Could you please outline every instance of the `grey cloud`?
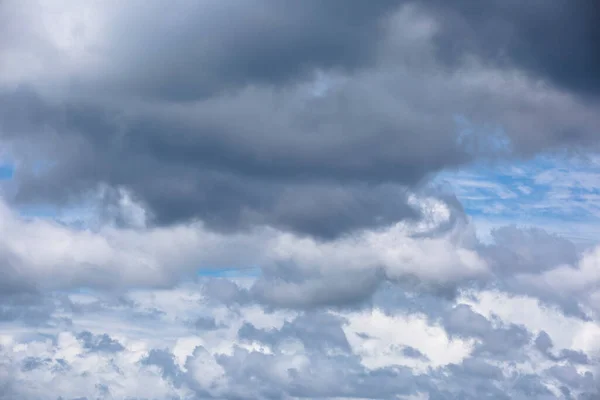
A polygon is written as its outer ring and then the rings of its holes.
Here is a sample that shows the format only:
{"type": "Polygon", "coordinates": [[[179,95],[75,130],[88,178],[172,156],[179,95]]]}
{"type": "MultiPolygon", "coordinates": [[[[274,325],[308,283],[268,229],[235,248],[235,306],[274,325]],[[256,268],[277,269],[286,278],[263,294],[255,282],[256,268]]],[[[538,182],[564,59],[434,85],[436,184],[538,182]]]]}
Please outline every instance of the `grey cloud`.
{"type": "Polygon", "coordinates": [[[473,311],[470,306],[461,303],[451,310],[444,318],[444,325],[449,333],[454,333],[460,335],[479,337],[483,337],[493,330],[491,322],[486,318],[484,316],[473,311]]]}
{"type": "Polygon", "coordinates": [[[555,291],[551,291],[521,282],[516,278],[522,274],[529,276],[538,276],[552,269],[565,265],[577,265],[584,253],[584,249],[578,248],[574,242],[558,235],[550,233],[540,228],[521,228],[514,226],[506,226],[491,231],[493,243],[488,245],[479,245],[478,249],[496,275],[496,279],[487,283],[496,288],[513,293],[535,297],[544,303],[552,307],[559,307],[564,314],[586,320],[591,320],[588,310],[587,312],[584,298],[580,296],[565,296],[555,291]]]}
{"type": "Polygon", "coordinates": [[[91,351],[99,351],[113,353],[119,352],[125,349],[124,348],[123,345],[116,340],[112,338],[106,334],[99,335],[95,335],[88,331],[84,331],[77,335],[77,339],[83,343],[83,347],[91,351]]]}
{"type": "Polygon", "coordinates": [[[19,323],[28,326],[41,328],[59,324],[69,324],[68,320],[61,320],[53,319],[53,314],[58,308],[52,298],[46,297],[39,293],[21,292],[22,293],[10,294],[10,293],[0,296],[0,324],[4,323],[6,324],[19,323]]]}
{"type": "Polygon", "coordinates": [[[428,357],[422,353],[422,352],[415,348],[410,346],[406,346],[402,348],[402,354],[407,357],[412,358],[428,361],[428,357]]]}
{"type": "Polygon", "coordinates": [[[549,372],[552,376],[556,377],[560,382],[569,386],[576,389],[582,388],[587,391],[594,388],[594,379],[592,373],[588,372],[581,374],[577,371],[575,367],[571,365],[564,365],[562,366],[557,365],[550,367],[549,372]]]}
{"type": "Polygon", "coordinates": [[[343,321],[329,314],[321,313],[309,313],[298,316],[290,322],[285,322],[283,326],[277,330],[264,330],[258,329],[250,324],[244,324],[238,332],[238,337],[243,340],[258,341],[274,347],[278,347],[284,345],[284,341],[292,339],[300,340],[309,351],[314,351],[326,354],[329,350],[338,350],[348,354],[351,350],[345,334],[342,328],[343,321]]]}
{"type": "Polygon", "coordinates": [[[485,379],[498,380],[504,377],[501,369],[496,366],[490,364],[483,360],[475,358],[469,358],[462,362],[462,367],[465,373],[481,377],[485,379]]]}
{"type": "Polygon", "coordinates": [[[582,352],[569,349],[562,349],[556,356],[553,352],[554,343],[546,331],[541,331],[536,338],[534,343],[537,349],[543,354],[553,361],[567,361],[573,364],[578,364],[583,365],[588,364],[590,360],[586,354],[582,352]]]}
{"type": "Polygon", "coordinates": [[[529,398],[549,399],[553,399],[555,398],[552,393],[540,380],[536,375],[530,374],[518,376],[515,381],[513,387],[521,393],[529,398]]]}
{"type": "Polygon", "coordinates": [[[332,1],[325,3],[310,0],[305,2],[262,0],[258,2],[185,3],[179,1],[167,10],[162,3],[128,3],[112,32],[109,42],[114,45],[109,54],[117,77],[113,84],[119,89],[124,87],[140,96],[174,100],[194,100],[208,97],[216,93],[254,84],[280,85],[302,79],[314,73],[315,69],[338,69],[348,71],[368,65],[373,61],[377,41],[383,36],[383,24],[388,14],[396,8],[400,1],[386,0],[368,6],[358,1],[332,1]],[[131,26],[131,17],[136,18],[136,25],[131,26]],[[146,48],[150,42],[153,48],[146,48]]]}
{"type": "MultiPolygon", "coordinates": [[[[251,93],[233,101],[211,100],[202,113],[210,117],[203,123],[179,122],[179,115],[149,119],[154,112],[133,118],[119,107],[76,100],[47,103],[25,88],[12,93],[3,91],[2,135],[17,135],[38,130],[43,124],[56,132],[48,147],[42,149],[41,157],[73,158],[66,163],[60,161],[45,178],[55,183],[48,185],[21,169],[17,201],[53,201],[61,203],[83,194],[101,182],[129,187],[151,208],[159,224],[199,217],[214,227],[238,227],[247,224],[264,223],[328,238],[350,230],[367,227],[416,215],[405,203],[403,188],[379,188],[375,185],[322,185],[316,174],[328,181],[329,163],[351,177],[361,172],[362,166],[350,167],[357,172],[342,171],[356,161],[352,157],[332,157],[328,150],[318,153],[324,142],[294,149],[294,126],[286,119],[294,115],[294,110],[282,110],[284,116],[269,123],[271,111],[255,107],[267,93],[251,93]],[[264,122],[244,133],[231,116],[237,112],[264,122]],[[273,152],[259,136],[261,131],[282,150],[273,152]],[[295,185],[285,181],[309,179],[309,184],[295,185]],[[234,126],[225,126],[220,118],[230,119],[234,126]],[[163,135],[167,132],[175,133],[172,140],[163,135]],[[154,170],[152,177],[140,175],[154,170]]],[[[189,99],[214,96],[226,88],[239,88],[255,84],[281,85],[291,80],[304,80],[319,69],[351,70],[369,62],[376,48],[373,44],[381,37],[383,21],[399,2],[385,1],[367,7],[356,2],[303,3],[263,1],[259,3],[175,4],[167,14],[158,3],[136,7],[130,4],[118,10],[115,26],[111,27],[108,75],[101,86],[136,95],[189,99]],[[178,33],[173,33],[172,24],[177,24],[178,33]],[[132,28],[133,13],[137,22],[132,28]]],[[[284,98],[283,103],[293,104],[296,100],[284,98]]],[[[10,3],[4,11],[10,15],[10,3]]],[[[97,90],[87,86],[82,91],[97,90]]],[[[298,136],[308,129],[299,129],[298,136]]]]}
{"type": "Polygon", "coordinates": [[[534,76],[540,77],[564,89],[594,96],[600,94],[600,54],[597,50],[597,42],[600,35],[600,29],[596,22],[600,14],[600,8],[594,0],[573,1],[560,0],[550,3],[543,1],[532,1],[525,4],[515,0],[494,0],[483,3],[467,1],[446,2],[435,0],[426,3],[442,14],[443,26],[437,37],[439,53],[442,59],[455,63],[470,55],[476,55],[488,62],[507,67],[515,66],[524,69],[534,76]],[[557,25],[563,28],[557,30],[557,25]]]}
{"type": "Polygon", "coordinates": [[[589,364],[590,361],[588,355],[581,351],[577,351],[569,349],[562,349],[559,354],[558,358],[562,360],[566,360],[574,364],[589,364]]]}
{"type": "Polygon", "coordinates": [[[249,304],[260,304],[269,310],[281,308],[296,309],[343,308],[358,308],[368,303],[371,297],[383,281],[381,274],[377,271],[366,271],[350,273],[322,273],[316,270],[312,271],[301,271],[293,266],[279,265],[272,269],[268,269],[255,280],[249,289],[241,287],[227,279],[215,279],[203,285],[202,291],[211,300],[231,306],[237,306],[249,304]]]}
{"type": "Polygon", "coordinates": [[[22,366],[21,368],[25,371],[30,371],[38,368],[52,362],[52,360],[50,359],[42,359],[34,357],[29,357],[22,361],[22,366]]]}
{"type": "MultiPolygon", "coordinates": [[[[413,284],[415,282],[409,282],[405,285],[397,283],[385,282],[380,287],[374,294],[368,304],[373,307],[380,309],[386,313],[391,314],[397,313],[401,310],[411,313],[420,313],[426,315],[433,321],[456,319],[448,324],[447,329],[452,330],[452,333],[456,333],[460,330],[458,321],[463,318],[469,319],[468,312],[464,313],[461,317],[459,310],[459,315],[451,316],[452,312],[447,311],[452,309],[454,302],[447,297],[443,296],[439,296],[434,292],[426,290],[421,290],[422,288],[413,284]],[[450,325],[457,327],[452,329],[450,325]]],[[[456,309],[462,309],[462,304],[456,309]]],[[[480,327],[473,330],[483,329],[480,327]]]]}
{"type": "Polygon", "coordinates": [[[535,374],[521,375],[506,375],[497,367],[484,359],[470,357],[458,365],[451,365],[443,369],[431,372],[430,375],[433,382],[443,380],[444,384],[435,385],[430,382],[426,383],[428,387],[427,392],[431,399],[442,400],[460,399],[469,400],[483,399],[506,400],[515,400],[538,399],[554,400],[559,399],[547,387],[544,383],[544,377],[535,374]]]}
{"type": "Polygon", "coordinates": [[[566,239],[538,228],[521,229],[515,226],[506,226],[492,231],[491,236],[494,243],[486,247],[483,251],[492,260],[492,264],[498,273],[509,276],[518,273],[525,273],[530,272],[539,273],[563,264],[575,264],[578,260],[580,253],[574,243],[566,239]]]}
{"type": "Polygon", "coordinates": [[[478,398],[500,400],[516,398],[516,393],[509,387],[505,386],[506,381],[501,370],[497,367],[490,364],[485,359],[472,358],[468,358],[458,365],[451,365],[441,371],[431,374],[435,377],[445,373],[448,377],[445,385],[437,385],[430,389],[430,398],[435,399],[480,399],[478,398]]]}
{"type": "Polygon", "coordinates": [[[543,331],[541,331],[538,335],[535,340],[535,345],[541,352],[545,354],[553,347],[553,343],[551,338],[550,337],[547,332],[543,331]]]}
{"type": "Polygon", "coordinates": [[[359,271],[339,271],[314,268],[303,269],[291,264],[278,264],[272,268],[263,268],[261,277],[256,281],[250,290],[250,294],[257,302],[278,307],[303,308],[330,306],[346,307],[351,306],[358,306],[369,299],[383,281],[384,276],[381,270],[375,269],[370,269],[359,271]]]}
{"type": "MultiPolygon", "coordinates": [[[[478,158],[503,156],[491,146],[496,134],[486,127],[500,125],[515,154],[531,154],[556,145],[589,143],[596,116],[593,105],[549,93],[541,103],[533,94],[537,89],[502,76],[503,70],[441,68],[428,37],[418,30],[436,13],[425,7],[400,7],[407,2],[382,2],[367,6],[354,2],[270,2],[190,5],[181,1],[167,11],[156,3],[140,8],[129,5],[116,8],[107,18],[107,48],[97,69],[74,72],[68,86],[60,78],[44,89],[35,79],[22,78],[20,89],[10,85],[1,89],[2,137],[21,166],[16,173],[15,203],[63,203],[80,199],[101,184],[128,188],[148,209],[157,225],[200,219],[215,229],[236,230],[258,225],[270,225],[326,239],[419,216],[406,203],[406,190],[420,188],[431,174],[478,158]],[[469,137],[461,136],[456,116],[465,116],[477,128],[469,137]],[[489,73],[489,81],[508,79],[511,92],[469,76],[489,73]],[[54,163],[39,173],[29,171],[28,163],[41,159],[54,163]],[[325,87],[320,95],[313,94],[320,83],[325,87]]],[[[492,2],[486,12],[492,13],[499,7],[492,2]]],[[[467,31],[462,33],[474,38],[478,34],[467,31]]]]}
{"type": "Polygon", "coordinates": [[[400,367],[367,371],[360,364],[355,357],[327,357],[315,352],[311,359],[311,370],[289,369],[286,374],[292,382],[283,386],[281,381],[269,372],[278,358],[256,352],[250,352],[239,349],[231,356],[223,356],[218,360],[234,381],[242,385],[249,381],[257,382],[251,386],[260,391],[246,394],[240,398],[249,398],[255,396],[261,398],[278,398],[290,396],[294,398],[325,398],[346,397],[391,398],[396,395],[414,393],[417,387],[415,378],[408,368],[400,367]]]}
{"type": "Polygon", "coordinates": [[[223,303],[229,305],[238,305],[251,303],[253,300],[247,290],[239,286],[234,282],[228,279],[222,278],[224,279],[212,279],[208,282],[204,283],[201,288],[202,292],[208,299],[219,303],[223,303]]]}
{"type": "Polygon", "coordinates": [[[283,308],[303,310],[330,308],[359,308],[367,304],[379,285],[384,281],[368,272],[364,273],[343,274],[343,282],[340,274],[328,274],[324,276],[320,274],[310,277],[296,277],[296,279],[282,271],[277,271],[282,275],[275,275],[267,277],[260,276],[248,290],[227,279],[215,279],[203,284],[202,291],[211,301],[237,307],[241,305],[256,304],[263,306],[268,310],[283,308]]]}
{"type": "Polygon", "coordinates": [[[206,330],[206,331],[218,329],[220,325],[218,325],[213,317],[199,317],[199,318],[195,320],[194,325],[195,328],[199,330],[206,330]]]}
{"type": "Polygon", "coordinates": [[[169,380],[179,385],[181,384],[182,376],[183,374],[179,367],[175,363],[174,357],[168,350],[160,349],[152,349],[148,354],[141,362],[144,365],[153,365],[159,367],[161,371],[163,379],[169,380]]]}
{"type": "Polygon", "coordinates": [[[448,311],[442,319],[442,323],[446,329],[450,334],[466,337],[474,337],[482,341],[474,347],[474,354],[481,355],[486,354],[498,359],[510,360],[515,361],[522,357],[523,348],[531,342],[532,338],[530,333],[525,327],[513,324],[506,325],[494,326],[491,321],[482,315],[475,312],[468,305],[461,304],[448,311]]]}
{"type": "MultiPolygon", "coordinates": [[[[541,230],[507,227],[494,231],[494,244],[482,245],[475,240],[470,244],[466,238],[464,245],[474,248],[492,267],[494,275],[458,281],[441,283],[425,281],[410,275],[403,275],[398,278],[390,278],[384,268],[348,269],[328,268],[326,261],[315,263],[276,262],[263,266],[259,276],[245,289],[226,279],[213,281],[204,285],[203,291],[211,298],[226,304],[260,304],[267,307],[301,309],[334,307],[345,308],[360,308],[375,303],[384,309],[394,311],[399,307],[416,312],[425,312],[434,320],[442,320],[451,333],[469,336],[481,336],[489,334],[492,330],[490,321],[473,311],[465,304],[448,311],[459,295],[486,289],[492,289],[535,298],[552,309],[558,307],[564,314],[590,321],[594,318],[586,309],[589,305],[585,296],[568,296],[526,285],[517,280],[516,276],[524,272],[537,276],[559,265],[572,265],[578,262],[582,254],[571,241],[541,230]]],[[[434,237],[438,234],[435,230],[424,237],[434,237]]],[[[506,328],[516,334],[519,328],[506,328]]]]}
{"type": "Polygon", "coordinates": [[[520,359],[522,348],[530,343],[531,339],[531,335],[525,327],[513,324],[508,326],[494,329],[485,336],[482,344],[476,347],[475,354],[484,353],[490,353],[501,359],[515,361],[520,359]]]}
{"type": "MultiPolygon", "coordinates": [[[[235,112],[236,104],[231,104],[226,112],[219,104],[216,110],[205,110],[208,120],[187,126],[175,115],[157,119],[150,114],[133,120],[106,110],[86,109],[82,106],[52,107],[37,105],[40,122],[33,128],[23,127],[32,120],[30,103],[38,101],[33,94],[20,94],[5,99],[19,110],[29,110],[24,117],[18,112],[7,111],[3,119],[4,131],[14,133],[39,129],[40,124],[49,126],[58,133],[37,137],[39,152],[33,158],[57,161],[37,174],[24,168],[17,170],[18,189],[13,200],[20,203],[56,202],[60,204],[77,202],[101,183],[128,188],[152,212],[155,223],[164,224],[199,218],[213,228],[229,230],[264,224],[330,239],[346,232],[388,224],[401,219],[418,217],[418,212],[406,204],[406,183],[414,183],[428,171],[410,166],[411,161],[374,160],[365,151],[376,157],[380,146],[369,149],[357,143],[344,143],[341,137],[332,137],[333,142],[327,146],[324,141],[294,145],[296,134],[271,136],[271,143],[257,137],[261,144],[253,143],[256,134],[245,130],[272,132],[293,129],[284,121],[265,122],[263,127],[211,127],[211,115],[235,112]],[[393,173],[398,177],[388,184],[391,177],[377,178],[380,174],[389,175],[393,173]],[[166,131],[177,133],[165,136],[166,131]]],[[[12,141],[18,153],[26,150],[30,142],[18,136],[12,141]]],[[[237,106],[241,112],[253,103],[262,101],[245,96],[248,103],[237,106]]],[[[109,209],[111,198],[106,198],[106,205],[109,209]]]]}
{"type": "MultiPolygon", "coordinates": [[[[29,297],[35,297],[37,291],[36,284],[28,280],[25,275],[18,266],[18,261],[16,257],[12,257],[9,252],[4,251],[2,257],[0,260],[0,264],[2,268],[3,279],[0,282],[0,298],[7,297],[18,296],[22,294],[29,297]]],[[[6,250],[5,246],[0,246],[0,250],[6,250]]]]}

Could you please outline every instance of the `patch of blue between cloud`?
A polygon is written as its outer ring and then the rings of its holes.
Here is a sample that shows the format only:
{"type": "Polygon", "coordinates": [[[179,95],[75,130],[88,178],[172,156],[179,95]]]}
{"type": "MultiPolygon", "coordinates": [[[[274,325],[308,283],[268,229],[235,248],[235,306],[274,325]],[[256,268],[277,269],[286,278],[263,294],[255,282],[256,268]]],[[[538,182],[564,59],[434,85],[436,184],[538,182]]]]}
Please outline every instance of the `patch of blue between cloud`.
{"type": "MultiPolygon", "coordinates": [[[[31,164],[31,170],[35,175],[40,176],[54,166],[56,162],[37,160],[31,164]]],[[[16,168],[13,164],[5,162],[4,163],[0,162],[0,180],[10,180],[14,178],[16,172],[16,168]]]]}
{"type": "Polygon", "coordinates": [[[201,277],[211,277],[215,278],[220,277],[232,278],[239,277],[258,277],[260,274],[260,268],[256,267],[232,267],[228,268],[201,268],[197,271],[197,275],[201,277]]]}
{"type": "Polygon", "coordinates": [[[15,169],[14,166],[7,164],[0,164],[0,180],[11,180],[14,176],[15,169]]]}
{"type": "Polygon", "coordinates": [[[584,224],[592,234],[593,226],[600,224],[600,184],[600,159],[584,158],[562,153],[553,153],[523,161],[487,162],[479,162],[455,171],[445,171],[436,177],[435,182],[449,186],[461,202],[467,214],[479,221],[486,221],[496,225],[499,220],[506,224],[555,226],[555,231],[578,231],[584,224]]]}
{"type": "Polygon", "coordinates": [[[462,115],[454,115],[454,121],[458,132],[457,139],[457,144],[461,147],[468,153],[476,155],[507,155],[511,153],[512,149],[512,145],[510,139],[501,126],[490,124],[477,124],[462,115]]]}
{"type": "MultiPolygon", "coordinates": [[[[29,205],[19,206],[17,210],[22,217],[29,218],[54,218],[58,217],[59,213],[56,207],[49,204],[36,204],[34,205],[29,205]]],[[[15,165],[8,163],[0,163],[0,182],[5,181],[11,181],[15,178],[16,170],[15,165]]],[[[34,173],[39,174],[43,173],[47,169],[49,168],[54,164],[40,161],[33,164],[32,166],[34,173]]]]}
{"type": "Polygon", "coordinates": [[[36,204],[38,205],[33,205],[21,206],[18,210],[21,216],[25,217],[36,218],[57,218],[59,215],[57,208],[51,205],[36,204]]]}

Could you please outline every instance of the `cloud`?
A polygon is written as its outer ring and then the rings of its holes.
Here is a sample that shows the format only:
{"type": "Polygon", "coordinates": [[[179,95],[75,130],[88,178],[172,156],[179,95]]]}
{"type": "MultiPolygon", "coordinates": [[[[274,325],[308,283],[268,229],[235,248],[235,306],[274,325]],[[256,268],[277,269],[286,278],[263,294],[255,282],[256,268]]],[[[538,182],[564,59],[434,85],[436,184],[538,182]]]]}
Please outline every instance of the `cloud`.
{"type": "MultiPolygon", "coordinates": [[[[598,382],[593,367],[599,354],[591,348],[581,350],[570,345],[561,352],[556,352],[548,333],[541,331],[535,340],[532,334],[541,327],[534,321],[521,329],[527,339],[514,346],[516,318],[505,313],[522,311],[522,303],[530,310],[529,302],[501,303],[502,316],[492,317],[469,311],[483,321],[479,330],[464,331],[470,338],[453,337],[457,329],[442,321],[456,320],[456,310],[468,310],[462,300],[453,301],[453,307],[442,312],[446,317],[441,321],[429,320],[428,313],[416,313],[404,308],[384,313],[376,302],[370,309],[338,311],[285,311],[269,313],[254,305],[239,305],[233,308],[216,305],[199,295],[198,286],[188,285],[168,290],[140,290],[126,294],[127,301],[120,301],[101,292],[63,295],[46,295],[43,300],[56,305],[48,314],[51,321],[68,316],[72,325],[52,325],[36,332],[3,322],[0,350],[4,396],[23,398],[92,398],[189,399],[197,397],[220,398],[394,398],[399,395],[408,398],[455,398],[476,399],[482,397],[515,399],[536,398],[560,399],[565,389],[575,397],[594,396],[598,382]],[[201,334],[187,322],[208,314],[218,322],[215,329],[201,334]],[[550,359],[549,354],[586,354],[591,363],[580,363],[581,356],[550,359]],[[158,310],[151,321],[133,317],[148,309],[158,310]],[[84,314],[67,310],[72,304],[89,307],[84,314]],[[490,351],[504,342],[508,347],[501,351],[490,351]]],[[[560,347],[565,342],[559,336],[577,332],[550,329],[560,347]]],[[[555,313],[560,323],[569,324],[568,318],[555,313]]],[[[486,308],[484,299],[472,305],[486,308]]],[[[471,322],[463,318],[460,326],[468,327],[471,322]]],[[[445,299],[436,298],[442,310],[445,299]]],[[[391,286],[381,290],[394,292],[391,286]]]]}
{"type": "Polygon", "coordinates": [[[515,277],[518,284],[524,287],[527,291],[538,294],[547,298],[554,299],[560,303],[567,304],[575,298],[579,299],[585,307],[588,315],[593,313],[597,315],[598,309],[593,300],[594,293],[597,293],[600,282],[600,278],[597,265],[598,261],[598,248],[596,247],[584,253],[580,258],[577,263],[571,264],[562,264],[536,275],[525,273],[520,274],[515,277]]]}
{"type": "Polygon", "coordinates": [[[8,289],[18,290],[19,285],[29,285],[40,290],[61,290],[83,287],[122,289],[133,287],[167,287],[190,277],[203,268],[227,268],[239,266],[254,266],[262,269],[262,274],[249,294],[258,301],[284,306],[302,306],[350,303],[367,299],[381,281],[413,277],[420,281],[444,285],[486,275],[487,266],[472,247],[468,226],[457,225],[451,230],[429,238],[411,237],[433,231],[453,218],[451,209],[438,200],[431,199],[421,207],[430,215],[419,224],[401,223],[381,231],[370,231],[351,237],[325,242],[270,229],[263,229],[232,235],[212,232],[199,223],[171,227],[141,228],[122,228],[112,225],[102,225],[96,230],[83,230],[40,218],[27,220],[15,215],[6,207],[2,210],[3,220],[1,228],[11,233],[3,243],[1,255],[8,262],[2,267],[15,281],[4,282],[8,289]],[[347,282],[343,277],[355,276],[347,282]]]}
{"type": "Polygon", "coordinates": [[[598,5],[594,2],[585,1],[580,4],[575,4],[566,0],[560,0],[551,4],[540,2],[534,2],[524,5],[517,1],[496,0],[483,4],[474,5],[467,1],[456,2],[451,5],[442,1],[425,2],[433,11],[441,14],[442,28],[436,38],[437,46],[440,55],[449,62],[460,62],[463,57],[475,55],[497,65],[518,67],[537,77],[548,81],[566,90],[597,96],[600,89],[600,60],[595,49],[595,39],[600,33],[594,21],[600,12],[598,5]],[[558,25],[566,27],[559,33],[551,28],[558,25]]]}
{"type": "MultiPolygon", "coordinates": [[[[406,203],[406,187],[415,188],[432,174],[483,157],[530,155],[555,146],[592,145],[598,120],[595,102],[583,102],[578,93],[539,83],[523,70],[488,63],[486,53],[476,59],[447,68],[435,48],[437,34],[446,36],[445,20],[427,7],[381,1],[377,6],[308,3],[299,8],[294,2],[176,4],[166,13],[158,4],[140,8],[130,4],[105,10],[101,2],[84,7],[71,4],[56,11],[65,18],[65,26],[78,33],[90,25],[89,31],[76,37],[58,31],[55,25],[43,23],[46,14],[35,16],[13,1],[2,7],[7,18],[42,18],[39,24],[10,24],[16,38],[33,29],[37,40],[11,43],[22,57],[40,57],[40,48],[50,48],[54,56],[40,72],[18,76],[1,86],[2,138],[20,167],[16,169],[14,202],[20,203],[70,203],[103,183],[113,188],[123,187],[142,203],[159,226],[200,219],[211,228],[234,232],[261,224],[327,239],[417,216],[406,203]],[[42,159],[53,164],[40,173],[31,173],[32,161],[42,159]],[[226,30],[219,21],[234,20],[226,30]],[[497,148],[499,136],[508,148],[497,148]],[[96,18],[87,7],[98,8],[96,18]]],[[[18,59],[13,51],[4,51],[8,60],[18,59]]],[[[477,33],[462,33],[476,39],[477,33]]],[[[490,13],[500,7],[489,5],[490,13]]]]}
{"type": "Polygon", "coordinates": [[[570,241],[557,235],[553,235],[539,228],[528,228],[520,229],[515,226],[507,226],[491,231],[493,243],[485,251],[494,262],[499,274],[511,275],[521,273],[540,272],[562,264],[573,264],[577,262],[579,252],[574,244],[570,241]]]}
{"type": "Polygon", "coordinates": [[[243,399],[595,399],[600,391],[600,282],[597,239],[588,228],[588,243],[573,242],[574,232],[595,222],[597,129],[600,125],[595,6],[559,0],[555,3],[490,0],[482,3],[401,0],[379,2],[295,0],[218,1],[128,2],[7,0],[0,4],[0,176],[0,285],[0,399],[138,399],[142,400],[243,399]],[[492,228],[483,239],[481,222],[492,228]]]}

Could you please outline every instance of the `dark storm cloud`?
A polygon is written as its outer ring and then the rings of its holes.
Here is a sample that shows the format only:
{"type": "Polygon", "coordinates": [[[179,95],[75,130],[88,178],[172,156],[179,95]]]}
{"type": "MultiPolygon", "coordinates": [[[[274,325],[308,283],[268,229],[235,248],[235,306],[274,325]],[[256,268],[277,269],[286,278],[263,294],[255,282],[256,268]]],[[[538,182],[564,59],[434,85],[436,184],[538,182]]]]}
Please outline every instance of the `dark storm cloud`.
{"type": "MultiPolygon", "coordinates": [[[[309,76],[317,69],[339,69],[347,71],[368,66],[375,61],[377,46],[384,37],[386,20],[401,4],[414,4],[410,1],[386,0],[369,4],[359,1],[307,1],[303,2],[262,0],[227,3],[221,7],[204,3],[175,2],[173,7],[166,8],[161,2],[144,3],[142,7],[129,6],[117,22],[110,40],[119,44],[109,53],[118,77],[115,84],[143,95],[182,100],[206,97],[220,91],[251,84],[280,85],[309,76]],[[132,27],[131,16],[137,19],[132,27]]],[[[600,90],[600,53],[598,50],[600,7],[595,0],[530,1],[525,4],[517,0],[492,0],[487,2],[428,0],[414,3],[439,17],[441,28],[436,38],[442,59],[458,62],[471,53],[488,62],[523,68],[566,89],[597,94],[600,90]]]]}
{"type": "MultiPolygon", "coordinates": [[[[488,61],[491,57],[479,43],[490,25],[484,22],[496,15],[506,25],[522,26],[521,20],[530,14],[538,17],[523,34],[525,50],[515,49],[514,63],[543,74],[556,75],[537,68],[553,57],[544,43],[537,47],[538,31],[561,16],[553,7],[537,2],[522,9],[513,2],[500,6],[498,2],[476,4],[471,11],[463,1],[450,10],[448,4],[432,1],[405,8],[406,1],[381,1],[371,4],[362,2],[268,1],[177,3],[166,9],[161,2],[125,3],[109,13],[101,47],[95,48],[93,66],[72,71],[59,62],[68,59],[56,48],[45,69],[52,75],[43,81],[25,77],[0,89],[0,135],[18,164],[14,190],[14,202],[63,204],[79,200],[101,185],[127,188],[150,212],[156,225],[200,219],[216,230],[232,231],[262,224],[326,239],[419,216],[406,202],[406,190],[417,187],[436,171],[461,165],[479,156],[495,156],[493,135],[484,124],[502,125],[515,151],[535,152],[550,146],[576,142],[590,143],[590,105],[570,104],[581,116],[554,102],[551,109],[536,101],[517,104],[524,96],[497,93],[494,85],[474,88],[464,80],[462,65],[442,69],[438,53],[431,53],[429,38],[421,37],[419,21],[438,16],[438,38],[469,45],[450,52],[471,52],[488,61]],[[481,132],[458,141],[457,115],[481,124],[481,132]],[[516,57],[527,52],[529,59],[516,57]],[[547,124],[548,115],[557,120],[547,124]]],[[[39,38],[31,41],[32,23],[10,24],[11,42],[0,50],[9,58],[14,47],[40,57],[52,45],[39,38]]],[[[573,22],[561,45],[575,41],[585,47],[584,31],[573,22]]],[[[27,13],[12,12],[18,3],[8,3],[1,11],[6,18],[20,18],[27,13]]],[[[577,84],[557,75],[557,80],[578,88],[577,84]]],[[[581,66],[580,80],[593,69],[581,66]]],[[[570,11],[569,21],[576,21],[578,13],[570,11]]],[[[582,57],[585,52],[575,46],[573,51],[582,57]]],[[[500,39],[493,37],[490,43],[492,49],[500,39]]],[[[117,199],[106,197],[107,207],[117,199]]]]}
{"type": "MultiPolygon", "coordinates": [[[[211,227],[223,230],[244,228],[258,224],[265,224],[325,238],[333,238],[342,233],[418,216],[418,212],[406,203],[405,187],[383,183],[399,171],[393,179],[412,184],[425,172],[420,167],[410,168],[411,161],[403,160],[393,161],[390,154],[377,161],[379,147],[360,150],[360,144],[345,143],[341,136],[328,145],[317,140],[306,142],[292,151],[296,139],[286,136],[273,136],[268,143],[243,130],[235,132],[233,127],[211,126],[210,121],[188,126],[173,115],[161,120],[149,115],[132,118],[120,116],[118,112],[79,105],[48,105],[28,89],[19,89],[11,95],[6,95],[2,103],[11,105],[2,111],[2,131],[11,133],[9,140],[19,154],[26,154],[29,160],[53,160],[41,170],[22,168],[17,171],[18,190],[14,201],[25,203],[51,201],[61,203],[79,200],[100,183],[126,187],[153,212],[155,223],[166,224],[200,218],[211,227]],[[32,134],[39,146],[35,149],[29,149],[32,134]]],[[[108,209],[118,198],[108,196],[104,199],[108,209]]],[[[270,135],[276,126],[258,127],[270,135]]]]}
{"type": "Polygon", "coordinates": [[[600,26],[597,22],[600,17],[600,4],[594,0],[559,0],[551,1],[537,0],[524,2],[516,0],[496,0],[481,2],[463,0],[448,2],[441,0],[433,0],[423,2],[441,15],[442,28],[437,37],[439,52],[442,59],[456,63],[471,55],[475,55],[490,63],[506,67],[523,68],[534,76],[544,79],[566,90],[594,96],[600,95],[600,26]]]}
{"type": "Polygon", "coordinates": [[[246,85],[263,84],[278,86],[311,76],[318,69],[336,69],[350,71],[373,63],[377,41],[382,38],[384,21],[401,1],[385,0],[370,4],[359,1],[343,1],[337,0],[325,2],[310,0],[299,3],[292,0],[261,0],[221,3],[176,1],[170,8],[159,2],[132,2],[117,23],[110,40],[117,44],[110,53],[117,77],[112,83],[119,89],[125,88],[140,96],[179,101],[205,98],[225,90],[235,90],[246,85]],[[131,17],[137,22],[131,26],[131,17]]]}

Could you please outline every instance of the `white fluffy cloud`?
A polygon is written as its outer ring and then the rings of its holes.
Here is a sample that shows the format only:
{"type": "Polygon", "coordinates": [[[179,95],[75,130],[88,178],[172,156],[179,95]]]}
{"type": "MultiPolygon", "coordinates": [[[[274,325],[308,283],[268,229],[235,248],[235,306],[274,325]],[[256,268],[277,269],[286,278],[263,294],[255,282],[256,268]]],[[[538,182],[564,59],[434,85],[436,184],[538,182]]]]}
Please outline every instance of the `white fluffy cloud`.
{"type": "MultiPolygon", "coordinates": [[[[17,215],[6,206],[2,205],[0,229],[4,236],[0,252],[0,258],[6,260],[2,268],[8,276],[12,276],[15,285],[21,282],[46,290],[92,287],[168,286],[205,268],[223,268],[240,267],[275,268],[282,264],[292,264],[296,270],[329,273],[349,273],[382,270],[389,280],[412,276],[428,282],[454,282],[483,275],[487,272],[486,264],[472,247],[473,237],[467,226],[459,225],[449,231],[433,237],[418,237],[423,232],[436,229],[450,221],[451,213],[447,206],[432,199],[422,205],[429,216],[418,224],[399,223],[389,228],[366,232],[329,242],[323,242],[271,229],[257,229],[247,233],[221,234],[205,229],[200,222],[172,227],[140,229],[102,225],[95,230],[80,229],[43,218],[24,218],[17,215]]],[[[281,283],[281,291],[287,291],[285,284],[281,283]]]]}

